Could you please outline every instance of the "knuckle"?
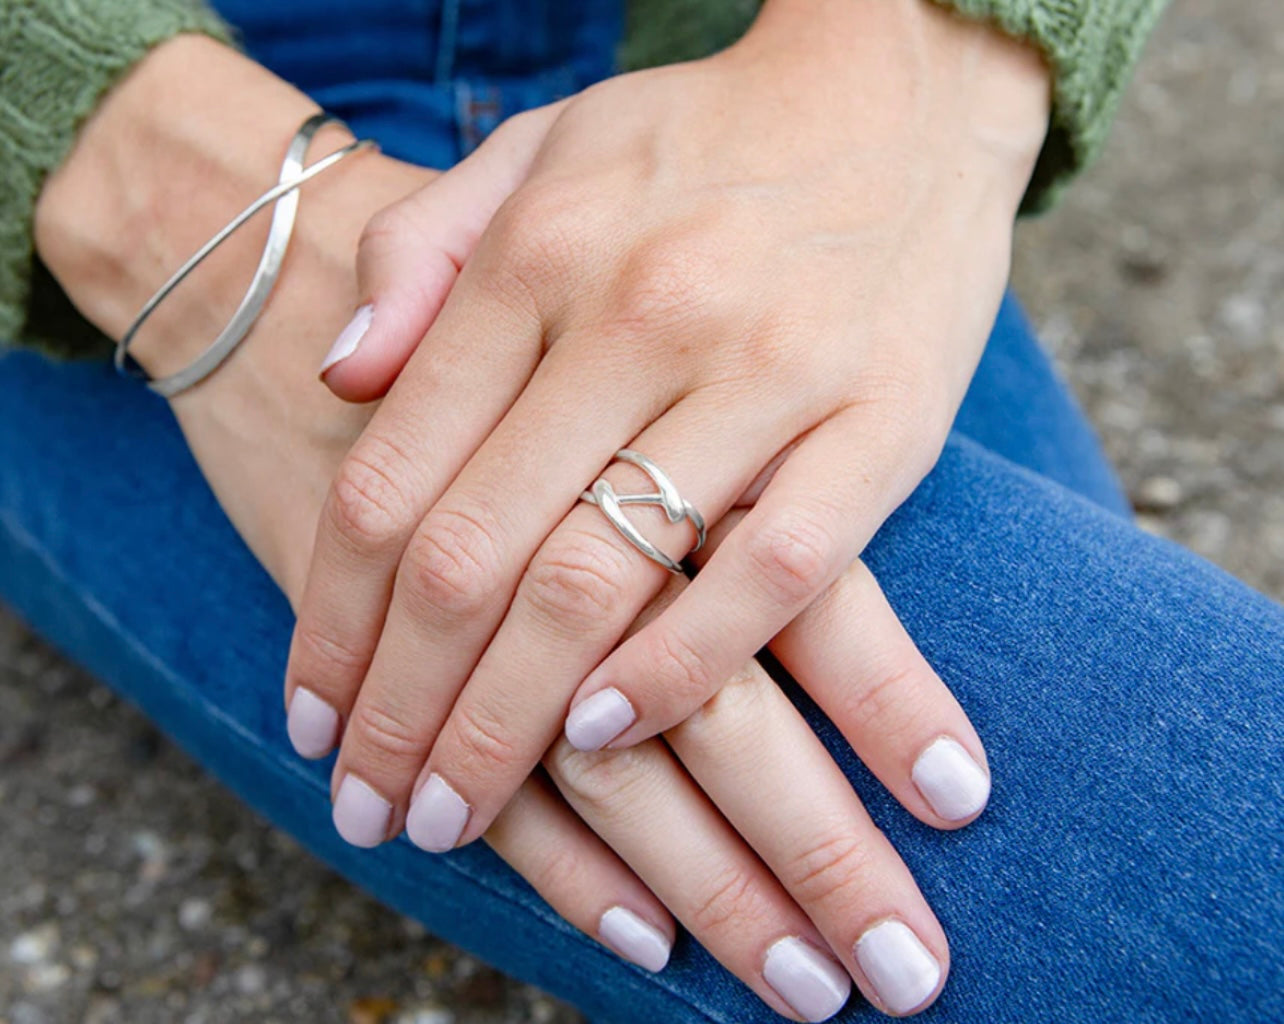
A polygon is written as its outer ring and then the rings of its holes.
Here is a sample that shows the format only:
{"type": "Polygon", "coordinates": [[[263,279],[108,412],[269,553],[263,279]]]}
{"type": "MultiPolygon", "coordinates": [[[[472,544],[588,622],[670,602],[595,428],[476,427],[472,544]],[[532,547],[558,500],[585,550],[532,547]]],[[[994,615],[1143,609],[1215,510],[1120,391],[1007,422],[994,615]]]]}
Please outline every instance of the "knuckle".
{"type": "Polygon", "coordinates": [[[755,576],[773,599],[787,605],[808,602],[825,588],[836,568],[836,544],[809,514],[795,509],[752,535],[747,543],[747,557],[755,576]]]}
{"type": "Polygon", "coordinates": [[[449,737],[451,753],[452,770],[479,778],[488,777],[498,770],[514,764],[520,758],[520,750],[510,737],[503,721],[475,702],[460,702],[452,712],[449,737]]]}
{"type": "Polygon", "coordinates": [[[852,833],[829,834],[813,842],[797,856],[788,860],[786,887],[803,905],[827,902],[841,894],[844,902],[859,901],[874,877],[873,867],[867,845],[852,833]]]}
{"type": "Polygon", "coordinates": [[[615,544],[590,534],[577,532],[549,542],[547,549],[532,563],[525,580],[525,598],[539,617],[547,623],[556,625],[560,631],[578,630],[599,624],[612,613],[626,596],[629,569],[615,544]]]}
{"type": "Polygon", "coordinates": [[[349,546],[360,552],[381,552],[400,543],[412,525],[412,506],[405,485],[400,482],[405,461],[402,455],[389,443],[370,436],[349,453],[332,484],[327,505],[330,520],[338,534],[349,546]]]}
{"type": "Polygon", "coordinates": [[[581,850],[564,840],[554,840],[545,851],[530,881],[551,904],[562,903],[564,916],[573,921],[577,916],[571,907],[566,906],[570,899],[578,899],[584,891],[585,869],[585,851],[581,850]]]}
{"type": "Polygon", "coordinates": [[[704,704],[666,734],[677,742],[706,751],[716,761],[723,760],[723,752],[733,752],[753,742],[756,731],[771,714],[764,685],[773,686],[751,662],[734,672],[704,704]]]}
{"type": "Polygon", "coordinates": [[[394,713],[372,702],[359,702],[354,709],[345,733],[345,746],[347,736],[353,736],[363,757],[381,765],[401,765],[421,759],[425,751],[425,740],[412,725],[394,713]]]}
{"type": "Polygon", "coordinates": [[[707,246],[692,238],[690,230],[678,232],[675,236],[643,242],[631,252],[618,277],[612,304],[612,320],[616,329],[624,333],[642,333],[649,337],[686,326],[707,315],[712,315],[725,277],[725,268],[720,267],[707,246]]]}
{"type": "Polygon", "coordinates": [[[577,205],[582,215],[583,197],[573,195],[572,190],[561,184],[528,183],[510,196],[501,206],[492,219],[488,232],[499,246],[506,264],[517,277],[529,286],[547,279],[569,263],[577,248],[577,223],[582,228],[582,217],[576,215],[577,205]]]}
{"type": "Polygon", "coordinates": [[[952,426],[957,403],[945,378],[935,367],[918,367],[914,360],[906,356],[901,364],[893,367],[869,367],[862,375],[857,400],[863,409],[870,434],[884,439],[885,447],[898,453],[899,461],[912,465],[920,477],[926,474],[938,457],[952,426]]]}
{"type": "Polygon", "coordinates": [[[581,752],[562,739],[555,744],[545,762],[546,768],[558,787],[592,827],[594,820],[610,819],[620,808],[628,805],[631,793],[646,785],[653,773],[638,748],[601,752],[581,752]]]}
{"type": "Polygon", "coordinates": [[[761,884],[750,871],[739,865],[731,865],[715,877],[704,892],[698,896],[691,909],[690,922],[692,932],[699,937],[729,929],[742,935],[758,915],[758,894],[761,884]]]}
{"type": "Polygon", "coordinates": [[[916,691],[917,667],[912,664],[902,663],[870,674],[867,679],[847,692],[841,706],[844,728],[854,733],[878,735],[881,743],[891,743],[900,731],[898,724],[914,720],[916,716],[912,696],[916,691]]]}
{"type": "Polygon", "coordinates": [[[649,651],[644,663],[651,667],[647,674],[657,681],[657,689],[668,695],[673,705],[691,708],[703,706],[722,680],[716,678],[706,656],[697,650],[687,640],[666,629],[651,639],[649,651]]]}
{"type": "Polygon", "coordinates": [[[400,245],[404,232],[413,226],[416,220],[410,213],[407,200],[403,200],[381,209],[374,214],[364,226],[359,236],[358,247],[359,258],[366,256],[372,251],[381,251],[391,248],[395,251],[400,245]]]}
{"type": "Polygon", "coordinates": [[[291,671],[297,678],[311,681],[318,679],[359,681],[369,666],[370,651],[339,638],[305,618],[298,622],[295,632],[291,663],[291,671]]]}
{"type": "Polygon", "coordinates": [[[402,567],[403,579],[416,600],[438,613],[453,619],[473,618],[484,611],[498,583],[499,561],[491,531],[480,518],[459,510],[436,510],[426,519],[407,551],[402,567]]]}

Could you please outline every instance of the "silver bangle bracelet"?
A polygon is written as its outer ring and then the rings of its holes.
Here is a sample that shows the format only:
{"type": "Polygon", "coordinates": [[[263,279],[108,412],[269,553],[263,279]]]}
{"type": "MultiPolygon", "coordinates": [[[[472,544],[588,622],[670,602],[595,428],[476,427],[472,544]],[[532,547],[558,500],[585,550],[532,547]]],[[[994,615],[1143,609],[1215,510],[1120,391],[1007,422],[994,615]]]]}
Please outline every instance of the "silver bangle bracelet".
{"type": "Polygon", "coordinates": [[[169,399],[207,378],[227,359],[248,334],[275,286],[293,231],[299,200],[298,188],[357,150],[376,147],[371,139],[358,139],[305,168],[303,163],[309,143],[324,125],[343,123],[326,113],[316,113],[305,120],[289,144],[277,185],[257,198],[194,254],[152,295],[123,335],[115,350],[114,362],[117,372],[144,380],[151,390],[169,399]],[[267,240],[254,276],[237,310],[210,346],[189,366],[170,376],[154,380],[128,353],[136,334],[162,301],[211,253],[256,214],[272,203],[276,204],[267,240]]]}

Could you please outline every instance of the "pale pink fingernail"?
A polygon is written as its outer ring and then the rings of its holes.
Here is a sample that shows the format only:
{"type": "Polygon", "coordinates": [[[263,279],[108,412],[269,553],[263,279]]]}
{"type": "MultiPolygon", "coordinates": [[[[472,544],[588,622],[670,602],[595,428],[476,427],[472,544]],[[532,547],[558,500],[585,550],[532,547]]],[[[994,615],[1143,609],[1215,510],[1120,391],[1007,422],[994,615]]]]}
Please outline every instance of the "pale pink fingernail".
{"type": "Polygon", "coordinates": [[[583,701],[569,712],[565,725],[565,735],[572,745],[582,751],[594,751],[599,750],[622,733],[636,721],[636,715],[630,702],[620,691],[613,687],[599,692],[583,701]]]}
{"type": "Polygon", "coordinates": [[[340,786],[333,807],[333,822],[341,837],[352,845],[365,848],[376,847],[386,839],[392,812],[391,804],[366,783],[355,775],[347,774],[340,786]]]}
{"type": "Polygon", "coordinates": [[[609,909],[602,915],[599,925],[599,939],[622,957],[650,971],[658,973],[667,965],[672,946],[664,933],[628,909],[617,906],[609,909]]]}
{"type": "Polygon", "coordinates": [[[319,372],[321,378],[337,364],[355,353],[372,323],[374,308],[372,304],[365,304],[358,309],[349,323],[338,336],[325,358],[319,372]]]}
{"type": "Polygon", "coordinates": [[[296,752],[304,758],[315,759],[325,757],[333,748],[337,738],[339,723],[339,715],[333,707],[310,690],[297,687],[290,701],[287,717],[287,734],[296,752]]]}
{"type": "Polygon", "coordinates": [[[798,1015],[811,1022],[827,1020],[839,1011],[848,1000],[852,985],[851,978],[837,962],[797,937],[787,937],[776,942],[767,951],[762,975],[775,992],[791,1006],[798,1015]]]}
{"type": "Polygon", "coordinates": [[[889,1011],[896,1014],[907,1014],[923,1005],[936,989],[941,977],[941,966],[908,926],[898,920],[887,920],[866,931],[856,943],[855,955],[860,967],[889,1011]]]}
{"type": "Polygon", "coordinates": [[[412,802],[406,818],[406,831],[409,839],[417,846],[429,852],[445,852],[456,846],[471,814],[471,808],[441,776],[433,772],[412,802]]]}
{"type": "Polygon", "coordinates": [[[911,777],[916,786],[936,813],[946,821],[962,821],[978,813],[987,803],[990,791],[990,779],[960,743],[949,737],[941,737],[928,746],[919,756],[912,769],[911,777]]]}

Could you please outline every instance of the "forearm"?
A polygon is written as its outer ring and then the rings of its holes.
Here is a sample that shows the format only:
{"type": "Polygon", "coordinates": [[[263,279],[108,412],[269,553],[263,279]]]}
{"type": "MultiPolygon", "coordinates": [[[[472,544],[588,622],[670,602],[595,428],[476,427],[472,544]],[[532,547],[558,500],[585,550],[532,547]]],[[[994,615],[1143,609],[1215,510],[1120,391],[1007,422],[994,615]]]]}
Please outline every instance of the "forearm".
{"type": "MultiPolygon", "coordinates": [[[[107,335],[118,338],[150,295],[191,253],[276,180],[286,143],[315,104],[302,93],[239,54],[212,41],[189,35],[161,45],[124,79],[86,123],[70,156],[46,184],[37,207],[36,244],[40,254],[78,309],[107,335]]],[[[354,257],[360,232],[373,213],[425,181],[425,172],[373,154],[362,152],[304,186],[293,240],[276,289],[244,345],[208,381],[176,398],[173,407],[193,452],[227,512],[259,558],[293,599],[300,593],[317,511],[334,467],[369,414],[335,399],[315,378],[320,359],[356,303],[354,257]]],[[[130,351],[154,375],[166,375],[186,365],[207,346],[226,322],[247,286],[268,229],[266,212],[237,233],[159,307],[130,351]]],[[[325,129],[313,145],[309,163],[346,141],[341,129],[325,129]]]]}
{"type": "MultiPolygon", "coordinates": [[[[36,209],[36,250],[80,311],[109,336],[118,337],[149,295],[192,252],[275,179],[286,141],[316,104],[279,78],[232,50],[202,37],[182,36],[163,44],[142,61],[106,98],[84,126],[68,159],[46,182],[36,209]]],[[[267,230],[267,215],[255,219],[201,265],[193,278],[165,302],[139,338],[136,354],[145,365],[172,368],[185,362],[215,335],[246,285],[267,230]]],[[[307,216],[307,207],[320,203],[332,209],[347,168],[341,166],[309,186],[294,245],[314,249],[329,218],[307,216]]],[[[329,129],[314,145],[314,154],[340,138],[338,129],[329,129]]]]}

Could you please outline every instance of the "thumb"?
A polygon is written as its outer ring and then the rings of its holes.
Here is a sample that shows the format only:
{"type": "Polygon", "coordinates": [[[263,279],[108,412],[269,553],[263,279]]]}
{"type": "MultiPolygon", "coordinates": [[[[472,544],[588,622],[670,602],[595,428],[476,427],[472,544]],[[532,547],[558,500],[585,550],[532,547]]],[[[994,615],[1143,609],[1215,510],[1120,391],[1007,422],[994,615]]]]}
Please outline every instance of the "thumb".
{"type": "Polygon", "coordinates": [[[335,341],[320,370],[321,379],[339,398],[358,403],[383,397],[433,323],[460,271],[498,208],[523,181],[548,130],[560,112],[564,101],[514,116],[505,122],[471,155],[412,194],[375,214],[363,232],[357,254],[358,289],[362,300],[352,320],[335,341]]]}

